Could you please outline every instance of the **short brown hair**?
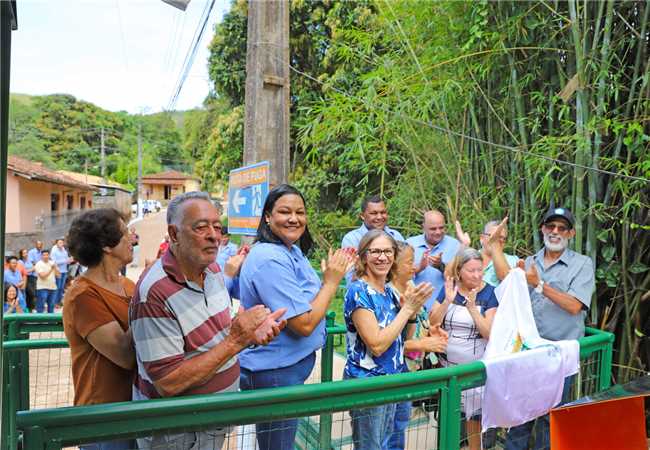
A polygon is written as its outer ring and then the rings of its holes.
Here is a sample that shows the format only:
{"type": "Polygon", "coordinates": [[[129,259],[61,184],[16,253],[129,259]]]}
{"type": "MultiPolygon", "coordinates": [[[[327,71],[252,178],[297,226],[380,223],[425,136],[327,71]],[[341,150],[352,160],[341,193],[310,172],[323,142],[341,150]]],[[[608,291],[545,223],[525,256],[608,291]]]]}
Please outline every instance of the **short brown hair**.
{"type": "MultiPolygon", "coordinates": [[[[398,245],[394,238],[384,231],[378,229],[374,229],[367,232],[360,241],[357,251],[359,257],[356,264],[355,271],[355,275],[357,279],[361,278],[366,272],[366,263],[364,259],[370,246],[377,238],[382,237],[388,238],[394,251],[394,256],[393,265],[398,253],[398,245]]],[[[389,282],[392,278],[392,266],[391,270],[388,274],[387,279],[389,282]]]]}

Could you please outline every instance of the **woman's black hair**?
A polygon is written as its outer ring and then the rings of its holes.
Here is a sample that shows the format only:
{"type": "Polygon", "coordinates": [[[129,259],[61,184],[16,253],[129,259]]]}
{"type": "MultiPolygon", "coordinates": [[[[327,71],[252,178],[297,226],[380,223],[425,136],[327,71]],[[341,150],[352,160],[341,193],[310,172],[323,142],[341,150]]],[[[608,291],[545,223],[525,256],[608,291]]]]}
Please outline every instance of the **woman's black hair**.
{"type": "MultiPolygon", "coordinates": [[[[272,231],[269,224],[266,221],[266,216],[270,214],[277,200],[285,195],[298,195],[306,205],[303,195],[293,186],[286,184],[282,184],[273,188],[268,194],[263,207],[262,216],[257,231],[256,238],[256,242],[282,243],[281,239],[276,236],[272,231]]],[[[297,245],[305,256],[309,255],[313,247],[314,243],[307,226],[304,232],[297,242],[297,245]]]]}
{"type": "Polygon", "coordinates": [[[16,285],[9,283],[5,283],[4,292],[4,297],[3,297],[5,302],[7,301],[8,297],[7,297],[9,289],[12,287],[15,288],[16,292],[16,298],[19,298],[20,291],[16,285]]]}
{"type": "Polygon", "coordinates": [[[88,211],[76,218],[71,225],[66,241],[71,255],[84,266],[89,267],[95,267],[101,262],[104,256],[103,248],[106,247],[112,248],[118,245],[123,235],[122,223],[123,218],[117,210],[110,208],[103,208],[88,211]]]}

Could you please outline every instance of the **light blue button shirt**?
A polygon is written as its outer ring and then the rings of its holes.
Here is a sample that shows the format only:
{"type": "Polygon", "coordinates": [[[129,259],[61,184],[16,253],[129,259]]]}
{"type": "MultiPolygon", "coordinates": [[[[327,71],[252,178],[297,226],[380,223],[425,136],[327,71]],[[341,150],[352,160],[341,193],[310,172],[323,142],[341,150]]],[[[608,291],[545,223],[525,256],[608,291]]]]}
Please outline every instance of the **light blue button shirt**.
{"type": "Polygon", "coordinates": [[[216,260],[217,263],[220,267],[223,270],[228,259],[233,256],[237,254],[238,249],[237,245],[232,242],[228,242],[227,246],[220,246],[218,250],[218,254],[216,260]]]}
{"type": "Polygon", "coordinates": [[[54,246],[50,253],[52,259],[57,265],[60,273],[67,273],[68,269],[68,264],[69,254],[65,248],[61,249],[57,246],[54,246]]]}
{"type": "Polygon", "coordinates": [[[540,336],[550,340],[559,340],[578,339],[584,336],[585,330],[584,322],[595,287],[593,262],[589,257],[579,254],[567,248],[559,259],[548,267],[544,268],[544,247],[538,253],[526,259],[526,270],[534,262],[541,280],[550,286],[574,297],[581,302],[584,306],[577,315],[573,315],[562,308],[542,294],[535,292],[533,288],[529,288],[533,314],[540,336]]]}
{"type": "MultiPolygon", "coordinates": [[[[435,256],[442,252],[442,262],[446,265],[452,260],[460,248],[460,242],[455,238],[445,235],[442,240],[432,247],[427,243],[423,234],[408,238],[406,242],[414,248],[414,263],[417,268],[426,250],[431,248],[430,255],[435,256]]],[[[444,288],[444,277],[441,271],[429,265],[414,277],[414,281],[416,285],[427,281],[433,285],[433,292],[430,298],[426,301],[425,306],[427,310],[430,310],[439,293],[444,288]]]]}
{"type": "MultiPolygon", "coordinates": [[[[320,290],[321,282],[307,259],[295,244],[290,250],[282,244],[266,243],[257,243],[252,248],[245,260],[239,278],[240,295],[242,306],[246,309],[262,304],[274,311],[286,307],[287,311],[282,318],[288,320],[311,310],[311,302],[320,290]]],[[[240,366],[251,371],[274,369],[291,366],[322,347],[325,341],[325,320],[321,320],[310,336],[304,337],[294,332],[287,326],[276,339],[267,345],[244,350],[240,355],[240,366]]]]}
{"type": "MultiPolygon", "coordinates": [[[[483,281],[484,281],[494,287],[498,287],[500,281],[496,273],[492,259],[484,269],[483,281]]],[[[517,256],[506,254],[504,254],[506,261],[510,268],[515,268],[519,259],[517,256]]]]}
{"type": "MultiPolygon", "coordinates": [[[[39,261],[41,260],[41,256],[42,252],[36,248],[33,248],[28,251],[28,261],[32,263],[32,265],[34,265],[39,261]]],[[[29,274],[28,275],[28,276],[37,277],[37,276],[35,271],[29,274]]]]}
{"type": "MultiPolygon", "coordinates": [[[[350,247],[358,250],[360,241],[369,230],[364,223],[360,227],[349,232],[343,237],[341,248],[346,248],[350,247]]],[[[391,236],[397,241],[406,241],[399,231],[392,229],[385,225],[384,231],[391,236]]],[[[350,270],[346,275],[346,287],[351,283],[354,270],[350,270]]]]}

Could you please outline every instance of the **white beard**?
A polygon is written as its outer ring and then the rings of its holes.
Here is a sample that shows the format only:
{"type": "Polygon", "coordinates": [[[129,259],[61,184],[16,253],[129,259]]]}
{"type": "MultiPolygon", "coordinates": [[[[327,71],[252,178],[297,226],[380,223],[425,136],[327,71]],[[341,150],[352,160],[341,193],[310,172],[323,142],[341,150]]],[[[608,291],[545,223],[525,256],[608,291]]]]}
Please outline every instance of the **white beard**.
{"type": "Polygon", "coordinates": [[[544,244],[546,249],[550,251],[557,252],[565,250],[568,246],[569,239],[559,236],[560,242],[555,243],[551,242],[549,238],[549,234],[544,234],[544,244]]]}

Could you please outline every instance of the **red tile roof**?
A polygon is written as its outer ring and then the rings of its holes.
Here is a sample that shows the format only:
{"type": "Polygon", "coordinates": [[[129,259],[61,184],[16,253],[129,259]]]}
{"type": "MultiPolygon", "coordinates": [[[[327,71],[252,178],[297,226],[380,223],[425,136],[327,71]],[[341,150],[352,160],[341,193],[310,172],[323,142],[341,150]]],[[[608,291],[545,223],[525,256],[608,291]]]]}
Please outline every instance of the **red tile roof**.
{"type": "Polygon", "coordinates": [[[143,181],[158,180],[180,180],[193,179],[198,180],[198,178],[192,175],[185,174],[181,172],[173,170],[169,170],[164,172],[143,176],[143,181]]]}
{"type": "Polygon", "coordinates": [[[41,163],[31,161],[12,155],[8,157],[7,166],[8,170],[13,172],[27,179],[39,180],[61,185],[69,186],[87,190],[98,190],[94,187],[53,170],[46,167],[41,163]]]}

